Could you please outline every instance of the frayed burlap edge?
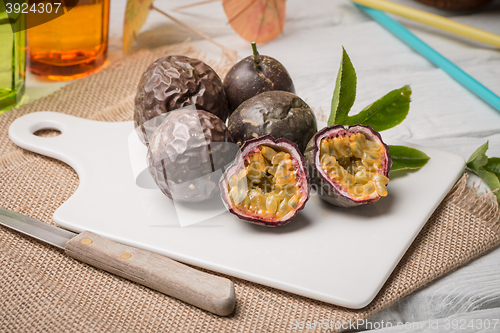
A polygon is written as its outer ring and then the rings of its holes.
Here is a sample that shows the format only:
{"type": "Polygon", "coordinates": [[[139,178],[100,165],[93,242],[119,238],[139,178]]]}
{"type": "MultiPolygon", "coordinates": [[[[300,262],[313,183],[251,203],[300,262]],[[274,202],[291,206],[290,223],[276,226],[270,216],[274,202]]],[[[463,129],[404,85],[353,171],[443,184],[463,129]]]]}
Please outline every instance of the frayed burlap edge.
{"type": "Polygon", "coordinates": [[[484,221],[486,225],[492,229],[495,233],[500,233],[500,211],[497,199],[494,193],[490,192],[478,195],[479,187],[474,184],[471,189],[467,187],[468,174],[466,172],[464,175],[449,192],[445,200],[449,200],[450,203],[454,204],[471,213],[471,214],[484,221]]]}

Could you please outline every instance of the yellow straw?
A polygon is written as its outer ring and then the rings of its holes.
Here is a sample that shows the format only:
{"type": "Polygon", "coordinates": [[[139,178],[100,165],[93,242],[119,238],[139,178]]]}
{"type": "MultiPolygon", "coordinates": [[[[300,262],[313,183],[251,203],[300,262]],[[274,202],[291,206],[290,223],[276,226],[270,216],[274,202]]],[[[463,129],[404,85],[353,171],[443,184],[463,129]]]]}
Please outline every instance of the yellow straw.
{"type": "Polygon", "coordinates": [[[488,44],[498,47],[500,47],[500,36],[486,31],[471,27],[440,16],[415,9],[384,0],[350,0],[353,2],[368,7],[395,14],[424,24],[440,29],[468,38],[488,44]]]}

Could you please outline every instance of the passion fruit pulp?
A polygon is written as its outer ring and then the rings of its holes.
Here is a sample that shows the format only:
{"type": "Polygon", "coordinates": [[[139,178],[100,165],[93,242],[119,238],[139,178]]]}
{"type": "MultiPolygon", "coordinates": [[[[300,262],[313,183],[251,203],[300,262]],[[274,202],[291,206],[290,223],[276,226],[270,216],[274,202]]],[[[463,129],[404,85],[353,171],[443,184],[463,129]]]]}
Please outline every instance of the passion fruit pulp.
{"type": "Polygon", "coordinates": [[[309,197],[309,178],[304,159],[295,144],[285,139],[275,139],[270,136],[264,136],[246,142],[242,147],[240,155],[229,168],[220,182],[221,195],[226,208],[240,219],[261,225],[273,227],[284,225],[291,221],[304,206],[309,197]]]}
{"type": "Polygon", "coordinates": [[[168,112],[191,105],[195,108],[207,111],[218,116],[224,123],[229,115],[229,110],[226,97],[221,79],[213,69],[201,60],[179,55],[174,55],[161,58],[150,64],[142,76],[138,85],[135,99],[134,120],[136,131],[143,143],[147,145],[152,132],[159,126],[168,112]]]}
{"type": "Polygon", "coordinates": [[[322,199],[334,205],[345,207],[350,207],[374,202],[387,195],[387,185],[389,181],[389,174],[392,163],[388,150],[388,146],[382,141],[380,134],[368,126],[357,125],[350,127],[340,125],[327,127],[317,133],[310,141],[305,152],[306,161],[311,175],[311,182],[314,189],[322,199]]]}

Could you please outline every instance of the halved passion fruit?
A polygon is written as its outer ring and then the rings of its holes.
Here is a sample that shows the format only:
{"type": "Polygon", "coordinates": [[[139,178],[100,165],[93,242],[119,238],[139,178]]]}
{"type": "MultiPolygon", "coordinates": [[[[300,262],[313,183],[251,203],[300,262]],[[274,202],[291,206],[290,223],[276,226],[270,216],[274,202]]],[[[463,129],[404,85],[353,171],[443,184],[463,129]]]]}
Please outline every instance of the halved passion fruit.
{"type": "Polygon", "coordinates": [[[368,126],[357,125],[350,127],[345,127],[341,125],[335,125],[321,130],[313,137],[306,148],[305,155],[313,186],[321,198],[334,205],[348,207],[374,202],[387,195],[387,185],[389,181],[389,173],[392,162],[388,151],[388,147],[382,140],[380,134],[368,126]]]}
{"type": "Polygon", "coordinates": [[[270,227],[281,226],[291,221],[304,206],[309,197],[309,179],[305,161],[296,144],[286,139],[275,139],[271,136],[268,135],[246,141],[241,149],[241,153],[226,172],[220,184],[222,200],[229,211],[243,220],[270,227]]]}

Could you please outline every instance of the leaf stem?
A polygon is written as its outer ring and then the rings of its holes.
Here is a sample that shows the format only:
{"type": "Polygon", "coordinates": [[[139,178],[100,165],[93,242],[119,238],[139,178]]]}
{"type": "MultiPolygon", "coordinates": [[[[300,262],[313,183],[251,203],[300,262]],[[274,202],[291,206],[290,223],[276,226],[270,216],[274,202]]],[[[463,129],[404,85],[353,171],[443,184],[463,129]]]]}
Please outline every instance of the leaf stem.
{"type": "Polygon", "coordinates": [[[254,41],[252,41],[251,44],[253,52],[254,60],[254,65],[257,70],[261,69],[260,68],[260,63],[261,59],[256,46],[256,42],[254,41]]]}

